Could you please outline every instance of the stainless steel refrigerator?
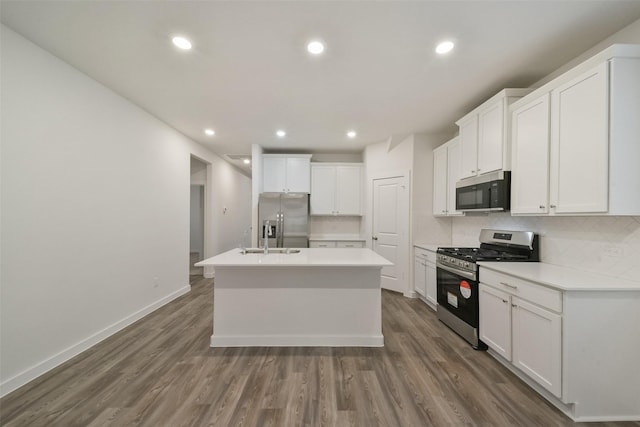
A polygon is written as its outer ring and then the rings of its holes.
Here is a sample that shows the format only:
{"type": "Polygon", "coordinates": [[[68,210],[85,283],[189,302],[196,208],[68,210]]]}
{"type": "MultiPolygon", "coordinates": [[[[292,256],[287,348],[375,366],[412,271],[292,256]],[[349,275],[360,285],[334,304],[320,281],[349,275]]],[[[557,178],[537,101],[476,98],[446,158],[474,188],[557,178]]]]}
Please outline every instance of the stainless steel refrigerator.
{"type": "Polygon", "coordinates": [[[309,213],[309,195],[305,193],[262,193],[259,198],[258,217],[258,245],[263,248],[265,232],[268,236],[268,247],[308,248],[309,227],[308,223],[309,213]],[[268,220],[269,228],[265,227],[268,220]]]}

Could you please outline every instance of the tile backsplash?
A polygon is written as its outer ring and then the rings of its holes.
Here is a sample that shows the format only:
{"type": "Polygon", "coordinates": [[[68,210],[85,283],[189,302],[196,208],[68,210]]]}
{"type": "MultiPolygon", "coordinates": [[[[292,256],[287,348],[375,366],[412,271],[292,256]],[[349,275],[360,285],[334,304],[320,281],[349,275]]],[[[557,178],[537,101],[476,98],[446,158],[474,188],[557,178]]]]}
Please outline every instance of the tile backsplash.
{"type": "Polygon", "coordinates": [[[453,219],[452,228],[452,244],[459,246],[479,246],[478,236],[481,228],[533,231],[540,234],[541,261],[552,264],[560,265],[636,281],[640,280],[640,217],[515,217],[505,212],[496,214],[467,216],[453,219]]]}
{"type": "Polygon", "coordinates": [[[360,235],[361,217],[343,216],[311,216],[309,222],[310,230],[310,234],[315,235],[333,235],[337,234],[360,235]]]}

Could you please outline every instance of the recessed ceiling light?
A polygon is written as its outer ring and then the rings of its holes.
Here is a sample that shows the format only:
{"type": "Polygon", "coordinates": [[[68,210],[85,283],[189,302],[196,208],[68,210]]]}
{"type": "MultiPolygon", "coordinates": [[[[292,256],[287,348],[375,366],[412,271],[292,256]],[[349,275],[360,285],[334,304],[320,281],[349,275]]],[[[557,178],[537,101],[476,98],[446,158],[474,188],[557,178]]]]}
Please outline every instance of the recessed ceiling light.
{"type": "Polygon", "coordinates": [[[246,157],[243,161],[244,164],[250,164],[251,162],[251,160],[247,158],[246,157]]]}
{"type": "Polygon", "coordinates": [[[322,53],[325,48],[324,43],[318,40],[314,40],[310,42],[309,42],[307,46],[307,48],[308,52],[314,55],[318,55],[322,53]]]}
{"type": "Polygon", "coordinates": [[[211,136],[213,136],[215,133],[216,132],[212,129],[205,129],[204,131],[206,135],[211,136]]]}
{"type": "Polygon", "coordinates": [[[450,41],[444,41],[436,46],[436,50],[435,48],[436,53],[440,54],[444,54],[449,52],[453,49],[454,45],[454,43],[450,41]]]}
{"type": "Polygon", "coordinates": [[[283,130],[277,130],[276,133],[277,136],[281,138],[286,136],[286,132],[283,130]]]}
{"type": "Polygon", "coordinates": [[[357,134],[355,131],[348,131],[346,135],[350,138],[355,138],[357,134]]]}
{"type": "Polygon", "coordinates": [[[192,44],[189,40],[182,36],[174,36],[172,39],[173,44],[177,47],[184,50],[188,50],[192,48],[192,44]]]}

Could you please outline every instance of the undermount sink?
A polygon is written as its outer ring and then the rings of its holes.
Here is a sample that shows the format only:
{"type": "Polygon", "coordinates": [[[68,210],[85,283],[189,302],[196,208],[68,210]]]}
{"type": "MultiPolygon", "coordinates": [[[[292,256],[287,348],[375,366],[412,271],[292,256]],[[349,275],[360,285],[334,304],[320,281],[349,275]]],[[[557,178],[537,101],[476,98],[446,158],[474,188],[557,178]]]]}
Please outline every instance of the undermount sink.
{"type": "MultiPolygon", "coordinates": [[[[293,254],[300,253],[300,249],[286,248],[269,248],[267,254],[293,254]]],[[[246,248],[245,249],[241,249],[240,253],[244,255],[245,254],[264,254],[264,248],[246,248]]]]}

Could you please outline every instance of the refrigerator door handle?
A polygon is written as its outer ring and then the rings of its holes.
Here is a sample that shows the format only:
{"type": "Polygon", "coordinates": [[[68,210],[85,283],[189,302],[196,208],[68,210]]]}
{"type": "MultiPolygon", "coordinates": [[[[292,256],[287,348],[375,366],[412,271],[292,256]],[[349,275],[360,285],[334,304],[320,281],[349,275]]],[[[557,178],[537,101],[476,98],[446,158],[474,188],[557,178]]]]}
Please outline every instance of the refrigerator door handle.
{"type": "Polygon", "coordinates": [[[278,236],[279,234],[279,240],[278,247],[283,247],[284,245],[284,213],[280,211],[279,218],[279,231],[278,236]]]}

